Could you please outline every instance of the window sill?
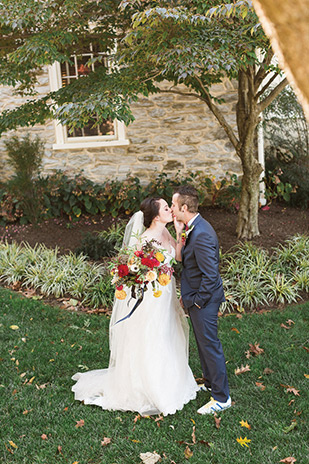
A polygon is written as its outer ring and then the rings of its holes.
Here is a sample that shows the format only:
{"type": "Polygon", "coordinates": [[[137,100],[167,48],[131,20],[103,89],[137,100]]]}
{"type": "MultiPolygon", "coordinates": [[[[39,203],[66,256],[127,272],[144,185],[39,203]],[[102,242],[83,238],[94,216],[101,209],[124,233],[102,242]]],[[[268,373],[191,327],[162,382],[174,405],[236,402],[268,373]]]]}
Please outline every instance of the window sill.
{"type": "Polygon", "coordinates": [[[105,147],[105,148],[113,146],[125,146],[130,144],[128,143],[130,143],[128,139],[125,139],[121,140],[102,141],[84,142],[69,142],[61,144],[53,144],[52,148],[54,149],[52,150],[82,149],[87,148],[92,148],[105,147]]]}

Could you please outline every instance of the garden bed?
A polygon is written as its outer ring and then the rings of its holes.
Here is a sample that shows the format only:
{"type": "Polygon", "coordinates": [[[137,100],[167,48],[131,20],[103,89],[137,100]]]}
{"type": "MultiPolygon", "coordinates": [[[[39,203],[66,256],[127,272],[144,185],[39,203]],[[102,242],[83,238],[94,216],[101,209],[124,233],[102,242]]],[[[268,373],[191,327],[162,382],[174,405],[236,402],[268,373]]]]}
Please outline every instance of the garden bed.
{"type": "MultiPolygon", "coordinates": [[[[82,237],[88,232],[95,232],[106,230],[111,224],[117,220],[109,216],[94,216],[96,217],[83,218],[75,222],[70,222],[65,219],[52,219],[43,222],[37,225],[11,225],[0,227],[0,239],[4,240],[20,242],[24,241],[33,246],[37,243],[43,243],[49,248],[54,248],[57,246],[61,254],[73,251],[81,244],[82,237]]],[[[268,210],[260,210],[259,217],[260,236],[254,239],[253,243],[267,249],[271,249],[288,238],[298,233],[300,234],[309,233],[309,211],[290,207],[283,204],[272,204],[268,210]]],[[[202,207],[201,213],[212,225],[217,233],[223,252],[227,251],[238,242],[235,232],[237,220],[237,214],[223,209],[207,207],[202,207]]]]}

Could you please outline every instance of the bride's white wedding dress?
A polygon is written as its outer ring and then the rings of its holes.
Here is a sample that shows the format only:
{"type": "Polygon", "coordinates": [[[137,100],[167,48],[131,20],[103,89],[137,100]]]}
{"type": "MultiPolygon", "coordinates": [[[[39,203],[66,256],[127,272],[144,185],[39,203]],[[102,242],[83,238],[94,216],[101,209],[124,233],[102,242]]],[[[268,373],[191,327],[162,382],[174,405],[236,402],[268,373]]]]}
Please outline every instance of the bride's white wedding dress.
{"type": "MultiPolygon", "coordinates": [[[[184,404],[195,398],[198,388],[188,363],[188,352],[189,328],[187,320],[177,298],[175,281],[173,277],[171,283],[164,287],[160,286],[162,294],[159,298],[154,298],[150,283],[149,288],[145,293],[143,301],[130,318],[115,325],[118,320],[126,316],[137,300],[132,299],[128,307],[127,303],[130,298],[130,290],[125,300],[115,300],[110,325],[110,360],[108,368],[79,373],[75,374],[72,379],[78,381],[72,388],[76,399],[82,401],[86,404],[93,404],[109,410],[136,411],[142,415],[161,414],[172,414],[183,408],[184,404]]],[[[172,248],[172,253],[166,253],[166,261],[170,261],[176,251],[172,248]]]]}

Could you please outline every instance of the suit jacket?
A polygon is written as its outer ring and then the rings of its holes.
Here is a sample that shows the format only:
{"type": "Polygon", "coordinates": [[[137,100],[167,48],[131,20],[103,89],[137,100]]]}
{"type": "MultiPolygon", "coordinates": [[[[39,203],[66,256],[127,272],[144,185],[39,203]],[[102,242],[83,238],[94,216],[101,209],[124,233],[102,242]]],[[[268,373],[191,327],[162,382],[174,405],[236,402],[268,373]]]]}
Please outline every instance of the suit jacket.
{"type": "Polygon", "coordinates": [[[211,225],[200,215],[193,221],[193,228],[187,237],[185,245],[182,250],[182,258],[183,268],[181,278],[181,291],[184,308],[189,309],[194,306],[203,308],[210,303],[219,303],[225,301],[222,280],[219,271],[219,248],[217,236],[211,225]]]}

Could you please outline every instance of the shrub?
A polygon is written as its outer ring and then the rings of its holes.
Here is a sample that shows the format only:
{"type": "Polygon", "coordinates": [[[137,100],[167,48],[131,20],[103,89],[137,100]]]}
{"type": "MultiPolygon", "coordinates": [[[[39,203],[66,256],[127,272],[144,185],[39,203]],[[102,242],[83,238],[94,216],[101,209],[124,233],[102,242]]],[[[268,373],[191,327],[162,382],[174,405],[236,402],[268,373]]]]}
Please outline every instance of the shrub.
{"type": "Polygon", "coordinates": [[[265,156],[268,188],[272,192],[278,193],[284,200],[289,202],[293,206],[298,206],[304,208],[308,208],[309,204],[309,134],[308,125],[301,106],[298,101],[292,89],[288,85],[279,95],[267,109],[264,113],[264,131],[266,142],[265,156]],[[290,196],[288,191],[291,185],[294,193],[290,196]],[[279,191],[285,185],[285,192],[279,191]]]}
{"type": "MultiPolygon", "coordinates": [[[[75,222],[79,217],[100,214],[111,214],[114,218],[123,215],[129,215],[138,210],[141,202],[146,196],[160,196],[170,202],[175,187],[185,183],[189,183],[195,186],[198,192],[201,204],[209,204],[225,208],[238,208],[241,189],[241,183],[235,174],[218,180],[214,177],[207,177],[202,172],[190,173],[182,177],[179,172],[171,179],[165,174],[160,174],[146,186],[141,186],[139,178],[128,175],[124,181],[116,180],[108,180],[102,184],[97,184],[86,178],[80,173],[71,178],[65,173],[59,171],[51,175],[33,179],[33,190],[36,194],[36,199],[41,199],[35,210],[36,216],[35,220],[65,216],[75,222]]],[[[24,203],[17,194],[9,182],[0,187],[0,220],[3,224],[16,221],[25,222],[34,220],[31,211],[26,208],[24,203]]]]}
{"type": "Polygon", "coordinates": [[[121,247],[126,223],[125,221],[117,224],[113,224],[108,230],[101,232],[93,234],[87,233],[82,240],[81,244],[75,251],[76,254],[82,253],[92,259],[97,260],[106,257],[113,256],[116,252],[117,249],[121,247]]]}
{"type": "Polygon", "coordinates": [[[298,206],[304,208],[309,208],[309,155],[302,155],[294,150],[290,150],[291,157],[284,159],[279,159],[274,156],[269,156],[266,161],[266,168],[269,172],[267,179],[268,190],[278,190],[278,187],[283,186],[287,187],[281,196],[293,206],[298,206]],[[292,193],[291,195],[284,195],[284,193],[292,193]],[[288,187],[289,192],[287,190],[288,187]]]}
{"type": "Polygon", "coordinates": [[[19,212],[20,221],[25,223],[29,221],[34,223],[40,218],[42,206],[40,201],[41,195],[40,183],[37,181],[42,163],[44,152],[44,142],[37,136],[32,140],[29,133],[24,136],[21,138],[14,136],[4,141],[7,150],[8,164],[14,169],[14,174],[8,183],[7,187],[8,191],[8,196],[5,201],[10,205],[10,195],[14,194],[17,201],[16,209],[24,213],[19,212]]]}

